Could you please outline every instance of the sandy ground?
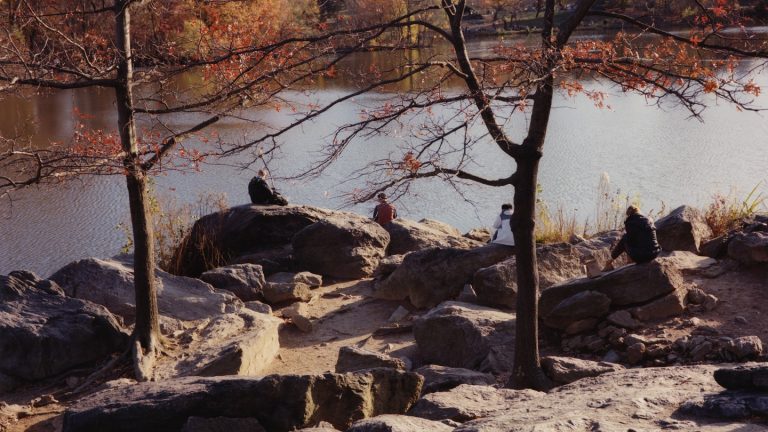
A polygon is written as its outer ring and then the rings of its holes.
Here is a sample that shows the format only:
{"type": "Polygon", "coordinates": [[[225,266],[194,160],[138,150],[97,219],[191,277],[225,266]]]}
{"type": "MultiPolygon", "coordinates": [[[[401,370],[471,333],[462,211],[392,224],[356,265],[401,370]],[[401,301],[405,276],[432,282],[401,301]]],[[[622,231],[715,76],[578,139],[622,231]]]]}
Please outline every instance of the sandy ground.
{"type": "MultiPolygon", "coordinates": [[[[409,357],[418,367],[418,359],[410,326],[414,318],[425,311],[415,311],[399,323],[399,328],[387,321],[398,306],[411,307],[407,302],[384,301],[372,298],[372,280],[334,283],[327,280],[328,285],[314,290],[315,297],[309,304],[309,315],[316,322],[313,331],[305,334],[287,320],[280,332],[280,353],[265,374],[310,374],[334,371],[339,349],[344,346],[354,345],[399,357],[409,357]]],[[[690,324],[693,317],[700,319],[699,325],[706,325],[717,329],[721,335],[734,337],[756,335],[768,343],[768,267],[760,269],[729,271],[715,278],[688,276],[686,281],[719,298],[720,302],[715,310],[694,315],[689,313],[651,326],[641,333],[675,338],[689,334],[696,327],[690,324]],[[740,323],[735,317],[743,317],[746,323],[740,323]]],[[[62,412],[73,400],[66,394],[67,388],[61,378],[0,397],[8,406],[0,405],[0,432],[12,432],[21,431],[44,432],[61,430],[62,412]],[[44,394],[51,394],[62,402],[30,409],[28,406],[32,400],[44,394]],[[8,421],[9,414],[15,417],[14,409],[23,409],[18,421],[8,421]]],[[[557,353],[556,345],[543,342],[542,355],[557,353]]],[[[130,368],[125,368],[117,374],[130,375],[130,368]]],[[[278,308],[274,315],[282,316],[278,308]]]]}

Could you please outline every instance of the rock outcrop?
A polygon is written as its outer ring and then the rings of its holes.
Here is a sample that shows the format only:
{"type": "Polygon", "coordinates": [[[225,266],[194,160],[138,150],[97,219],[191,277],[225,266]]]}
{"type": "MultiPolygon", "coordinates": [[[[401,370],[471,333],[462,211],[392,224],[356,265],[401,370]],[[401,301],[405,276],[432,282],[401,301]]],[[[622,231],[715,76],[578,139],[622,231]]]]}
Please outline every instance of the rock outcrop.
{"type": "Polygon", "coordinates": [[[583,378],[593,377],[612,372],[620,371],[626,369],[622,366],[614,363],[598,362],[570,357],[551,356],[542,358],[542,366],[546,374],[551,378],[553,382],[560,384],[568,384],[583,378]]]}
{"type": "Polygon", "coordinates": [[[408,413],[413,416],[434,420],[451,420],[463,422],[485,417],[503,414],[511,405],[524,405],[544,395],[544,393],[531,390],[498,389],[490,386],[484,386],[463,384],[448,391],[427,394],[420,399],[408,413]]]}
{"type": "Polygon", "coordinates": [[[428,221],[425,223],[412,221],[407,219],[395,219],[386,228],[390,235],[390,242],[387,251],[388,255],[404,254],[409,252],[421,250],[430,247],[447,247],[463,249],[469,249],[482,246],[483,243],[464,237],[457,231],[439,225],[434,221],[428,221]]]}
{"type": "Polygon", "coordinates": [[[451,432],[454,428],[442,423],[411,416],[389,414],[355,422],[346,432],[423,432],[427,431],[432,432],[451,432]]]}
{"type": "Polygon", "coordinates": [[[343,218],[336,216],[322,220],[308,226],[295,234],[292,243],[294,257],[301,268],[323,275],[344,279],[357,279],[371,276],[378,266],[379,262],[386,254],[386,249],[390,239],[388,234],[380,225],[369,219],[349,214],[343,218]]]}
{"type": "Polygon", "coordinates": [[[739,233],[734,235],[729,241],[727,250],[728,256],[743,264],[750,266],[768,263],[768,232],[753,232],[749,233],[739,233]]]}
{"type": "MultiPolygon", "coordinates": [[[[51,279],[59,284],[68,296],[90,301],[104,306],[113,313],[122,316],[128,324],[135,320],[135,298],[133,268],[129,257],[122,256],[115,259],[86,258],[69,264],[52,275],[51,279]]],[[[172,275],[156,268],[157,282],[157,294],[158,308],[161,315],[182,320],[198,320],[223,313],[234,312],[243,307],[243,303],[232,292],[213,289],[211,285],[196,279],[172,275]]]]}
{"type": "Polygon", "coordinates": [[[687,206],[682,206],[675,209],[666,216],[659,219],[656,223],[658,241],[662,249],[666,251],[689,251],[695,253],[699,253],[701,244],[706,240],[712,237],[712,232],[701,213],[693,207],[687,206]]]}
{"type": "Polygon", "coordinates": [[[407,370],[406,364],[403,360],[383,354],[352,346],[347,346],[340,349],[338,359],[335,368],[336,373],[343,373],[375,368],[393,368],[399,370],[407,370]]]}
{"type": "Polygon", "coordinates": [[[420,318],[414,324],[413,331],[421,359],[425,362],[446,366],[485,371],[502,372],[510,370],[514,353],[515,315],[476,305],[449,301],[443,303],[420,318]]]}
{"type": "Polygon", "coordinates": [[[233,292],[239,298],[245,302],[250,301],[263,299],[262,291],[266,282],[262,266],[253,264],[236,264],[229,266],[216,268],[205,272],[200,275],[200,279],[216,288],[233,292]]]}
{"type": "Polygon", "coordinates": [[[492,385],[496,383],[496,379],[492,374],[484,373],[462,368],[454,368],[437,365],[427,365],[415,370],[415,372],[423,376],[424,380],[423,392],[424,394],[433,392],[446,391],[463,384],[478,385],[492,385]]]}
{"type": "Polygon", "coordinates": [[[111,354],[127,348],[128,336],[123,331],[117,318],[103,307],[87,301],[66,297],[63,290],[55,283],[41,279],[29,272],[12,272],[6,276],[0,276],[0,358],[0,377],[5,376],[5,388],[14,387],[18,379],[32,381],[54,376],[74,367],[89,365],[107,358],[111,354]]]}
{"type": "Polygon", "coordinates": [[[419,375],[387,369],[373,369],[366,372],[301,376],[297,375],[271,375],[260,379],[227,377],[211,378],[182,378],[158,382],[150,382],[112,388],[83,398],[65,412],[63,432],[138,431],[180,431],[190,417],[246,417],[255,418],[266,430],[279,432],[312,426],[323,420],[344,431],[355,421],[384,414],[401,414],[408,410],[417,399],[421,389],[422,379],[419,375]]]}
{"type": "Polygon", "coordinates": [[[471,281],[472,277],[478,269],[500,262],[514,253],[514,247],[492,244],[469,250],[450,248],[431,248],[407,254],[401,265],[387,277],[376,282],[374,297],[392,300],[410,299],[411,304],[419,308],[430,307],[458,296],[465,284],[471,281]]]}

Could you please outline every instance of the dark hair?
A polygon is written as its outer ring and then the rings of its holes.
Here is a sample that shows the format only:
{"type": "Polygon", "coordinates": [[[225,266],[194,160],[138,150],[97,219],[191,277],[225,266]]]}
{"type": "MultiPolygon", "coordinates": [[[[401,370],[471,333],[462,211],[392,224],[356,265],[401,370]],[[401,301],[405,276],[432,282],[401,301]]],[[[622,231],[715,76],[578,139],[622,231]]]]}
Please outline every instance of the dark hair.
{"type": "Polygon", "coordinates": [[[386,199],[386,194],[382,192],[383,193],[380,193],[376,196],[380,199],[386,199]]]}
{"type": "Polygon", "coordinates": [[[513,205],[509,203],[503,203],[501,207],[502,210],[509,210],[513,208],[513,205]]]}

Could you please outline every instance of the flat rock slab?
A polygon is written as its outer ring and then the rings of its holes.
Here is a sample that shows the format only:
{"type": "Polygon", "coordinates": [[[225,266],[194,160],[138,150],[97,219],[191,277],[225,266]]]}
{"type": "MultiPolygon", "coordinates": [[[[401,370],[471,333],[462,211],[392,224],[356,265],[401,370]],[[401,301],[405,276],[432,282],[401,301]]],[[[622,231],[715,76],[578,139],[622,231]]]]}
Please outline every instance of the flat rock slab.
{"type": "Polygon", "coordinates": [[[462,236],[457,230],[453,229],[449,235],[449,229],[439,226],[434,223],[423,223],[401,218],[392,221],[386,228],[389,233],[391,239],[387,251],[389,255],[403,254],[414,251],[425,249],[429,247],[450,247],[464,249],[469,249],[482,246],[483,243],[462,236]]]}
{"type": "Polygon", "coordinates": [[[756,365],[752,366],[741,366],[733,368],[725,368],[719,369],[714,372],[714,377],[718,384],[727,389],[734,390],[739,390],[758,391],[768,392],[768,365],[756,365]]]}
{"type": "Polygon", "coordinates": [[[503,414],[510,406],[519,405],[526,405],[533,400],[546,394],[532,390],[522,390],[498,389],[493,387],[463,384],[446,392],[437,392],[428,394],[421,398],[408,413],[411,415],[433,420],[443,420],[448,419],[461,422],[503,414]]]}
{"type": "Polygon", "coordinates": [[[679,417],[679,409],[688,399],[719,393],[722,389],[713,379],[714,366],[700,365],[701,366],[631,369],[583,379],[556,389],[528,403],[508,405],[503,413],[471,421],[455,429],[455,432],[478,432],[591,431],[595,430],[625,432],[631,428],[638,431],[675,430],[711,432],[737,431],[755,432],[764,430],[764,425],[739,423],[711,424],[711,420],[702,418],[679,417]]]}
{"type": "Polygon", "coordinates": [[[57,284],[41,279],[29,272],[12,272],[7,276],[0,275],[0,387],[13,388],[19,383],[14,378],[33,381],[56,375],[76,366],[85,365],[104,359],[112,353],[125,349],[128,341],[128,335],[124,333],[117,318],[103,307],[87,301],[66,297],[63,291],[57,284]]]}
{"type": "Polygon", "coordinates": [[[361,373],[312,375],[271,375],[261,379],[225,377],[209,378],[183,378],[116,387],[83,398],[65,412],[63,432],[180,431],[190,417],[254,417],[266,430],[280,432],[315,425],[322,421],[328,422],[338,429],[345,430],[355,421],[383,414],[404,413],[417,400],[423,381],[419,375],[387,369],[375,369],[361,373]]]}
{"type": "Polygon", "coordinates": [[[400,359],[391,357],[391,356],[352,346],[348,346],[340,348],[338,359],[334,370],[338,373],[350,372],[355,371],[380,367],[402,370],[406,370],[406,364],[400,359]]]}
{"type": "Polygon", "coordinates": [[[254,264],[237,264],[229,266],[216,268],[205,272],[200,275],[200,279],[210,284],[216,288],[233,292],[239,298],[244,301],[263,300],[262,291],[265,284],[265,278],[262,266],[254,264]]]}
{"type": "Polygon", "coordinates": [[[462,384],[481,385],[492,385],[496,383],[496,378],[491,374],[484,373],[462,368],[454,368],[437,365],[426,365],[414,371],[423,376],[425,380],[423,391],[424,394],[440,391],[447,391],[462,384]]]}
{"type": "Polygon", "coordinates": [[[614,363],[598,362],[569,357],[550,356],[542,359],[542,366],[549,377],[555,382],[561,384],[568,384],[583,378],[599,376],[606,373],[620,371],[626,369],[622,366],[614,363]]]}
{"type": "MultiPolygon", "coordinates": [[[[105,259],[89,258],[73,262],[56,272],[51,278],[61,286],[68,296],[87,300],[104,306],[112,312],[121,316],[131,324],[135,319],[135,297],[133,267],[129,256],[116,259],[105,259]]],[[[231,291],[217,290],[210,285],[198,279],[172,275],[157,269],[157,297],[159,313],[167,317],[183,320],[194,320],[203,319],[223,313],[237,312],[244,304],[231,291]]]]}
{"type": "Polygon", "coordinates": [[[454,428],[441,423],[416,417],[401,415],[394,415],[390,414],[376,417],[355,422],[346,432],[447,432],[452,431],[454,428]]]}

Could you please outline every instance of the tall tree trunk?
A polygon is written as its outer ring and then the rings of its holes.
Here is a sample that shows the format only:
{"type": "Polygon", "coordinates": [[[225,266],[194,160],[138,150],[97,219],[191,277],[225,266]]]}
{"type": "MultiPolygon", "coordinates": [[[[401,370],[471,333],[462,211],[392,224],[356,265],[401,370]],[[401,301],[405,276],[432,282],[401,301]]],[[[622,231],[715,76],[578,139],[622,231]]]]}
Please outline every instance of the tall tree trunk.
{"type": "MultiPolygon", "coordinates": [[[[541,369],[538,344],[538,310],[539,286],[535,238],[535,212],[538,166],[541,157],[551,110],[553,95],[553,79],[550,67],[545,67],[541,72],[545,78],[536,90],[527,137],[523,143],[523,154],[517,158],[517,179],[514,198],[515,208],[513,218],[515,223],[513,231],[517,248],[516,265],[518,287],[516,315],[517,313],[515,351],[513,372],[508,385],[518,388],[531,388],[544,390],[551,387],[551,383],[541,369]]],[[[554,0],[547,0],[545,7],[545,23],[542,36],[542,50],[552,56],[552,35],[554,24],[554,0]]],[[[544,64],[551,64],[551,59],[544,64]]]]}
{"type": "MultiPolygon", "coordinates": [[[[121,57],[118,69],[118,85],[116,89],[116,98],[118,113],[118,124],[122,148],[125,154],[124,161],[129,199],[131,220],[134,242],[134,274],[136,310],[136,319],[133,337],[142,350],[133,354],[138,357],[153,357],[159,340],[159,330],[154,265],[154,242],[152,225],[150,221],[148,209],[147,174],[142,168],[137,143],[134,113],[132,103],[133,71],[131,54],[130,9],[128,0],[119,0],[116,5],[116,44],[121,57]]],[[[146,370],[142,365],[137,365],[137,378],[146,380],[151,372],[146,370]]]]}

